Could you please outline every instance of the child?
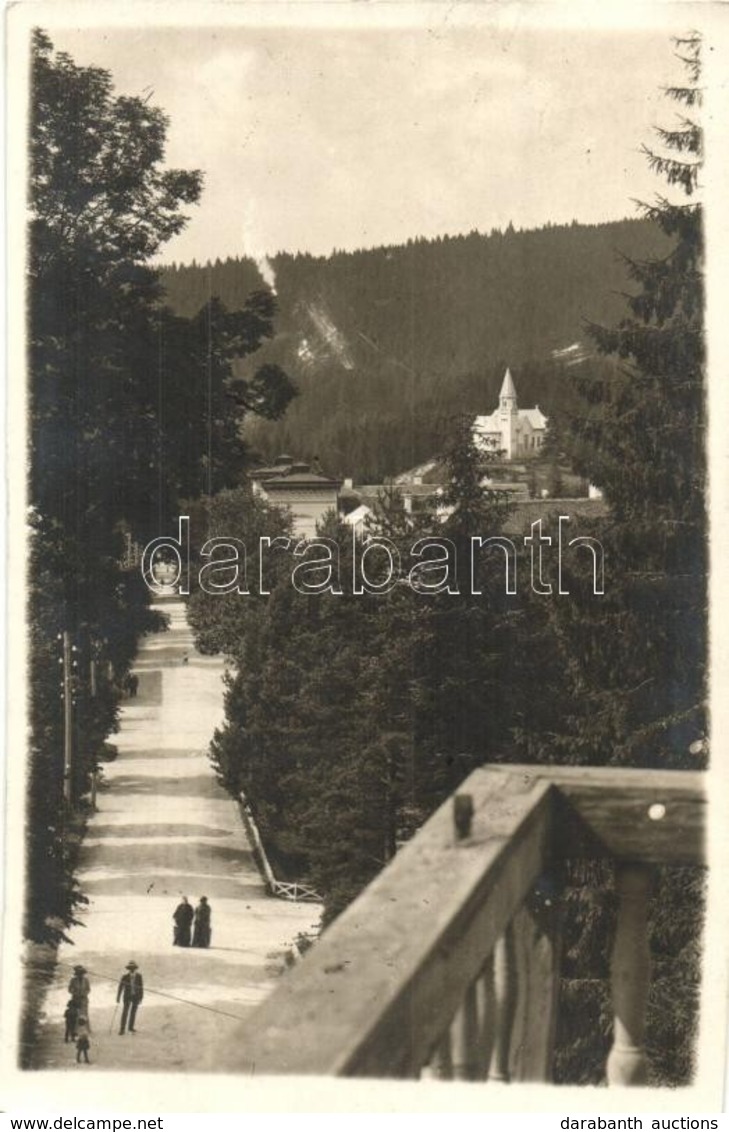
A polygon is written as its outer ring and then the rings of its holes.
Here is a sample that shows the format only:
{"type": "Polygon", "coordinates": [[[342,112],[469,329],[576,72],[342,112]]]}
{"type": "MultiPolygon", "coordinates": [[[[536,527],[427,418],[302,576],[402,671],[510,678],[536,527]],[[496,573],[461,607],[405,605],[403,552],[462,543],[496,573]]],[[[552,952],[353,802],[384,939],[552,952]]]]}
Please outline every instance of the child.
{"type": "Polygon", "coordinates": [[[88,1052],[90,1047],[90,1043],[88,1021],[85,1016],[81,1015],[77,1020],[76,1043],[77,1054],[76,1059],[77,1063],[81,1061],[82,1053],[85,1063],[89,1064],[88,1052]]]}
{"type": "Polygon", "coordinates": [[[70,1040],[75,1041],[78,1015],[78,1008],[75,1000],[72,996],[69,1000],[64,1013],[65,1025],[65,1035],[64,1040],[66,1043],[70,1040]]]}

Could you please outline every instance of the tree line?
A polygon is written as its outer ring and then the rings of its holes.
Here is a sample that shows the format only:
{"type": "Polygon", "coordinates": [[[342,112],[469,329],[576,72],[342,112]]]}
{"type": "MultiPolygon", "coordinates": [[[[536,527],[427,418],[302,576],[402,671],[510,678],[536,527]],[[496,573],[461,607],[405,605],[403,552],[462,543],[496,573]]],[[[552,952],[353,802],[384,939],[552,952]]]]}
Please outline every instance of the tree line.
{"type": "Polygon", "coordinates": [[[296,391],[283,370],[261,360],[244,379],[233,374],[234,360],[254,353],[272,333],[275,301],[267,291],[252,292],[235,312],[213,297],[191,316],[176,315],[166,304],[158,272],[150,264],[170,237],[181,230],[202,189],[202,174],[164,166],[167,117],[144,99],[115,96],[111,76],[105,69],[78,66],[39,29],[33,36],[31,85],[28,292],[29,517],[30,749],[29,775],[27,935],[34,939],[56,939],[68,924],[80,898],[72,873],[80,807],[108,735],[116,729],[121,690],[140,634],[162,625],[160,614],[149,608],[146,586],[124,557],[131,543],[142,543],[164,531],[183,501],[239,481],[247,456],[240,428],[247,412],[277,417],[296,391]],[[73,642],[70,681],[65,693],[61,687],[63,633],[73,642]],[[71,710],[73,755],[69,783],[66,724],[71,710]]]}

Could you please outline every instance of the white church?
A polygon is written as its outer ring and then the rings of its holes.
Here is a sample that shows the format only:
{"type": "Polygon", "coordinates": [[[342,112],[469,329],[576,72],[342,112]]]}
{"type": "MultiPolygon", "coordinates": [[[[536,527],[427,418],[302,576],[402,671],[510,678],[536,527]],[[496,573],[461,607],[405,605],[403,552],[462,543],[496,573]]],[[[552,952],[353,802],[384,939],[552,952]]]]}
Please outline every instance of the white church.
{"type": "Polygon", "coordinates": [[[518,407],[517,393],[510,371],[507,367],[501,389],[498,406],[490,415],[480,415],[475,418],[472,432],[478,446],[491,452],[503,452],[505,460],[523,459],[539,455],[547,432],[547,419],[538,406],[526,409],[518,407]]]}

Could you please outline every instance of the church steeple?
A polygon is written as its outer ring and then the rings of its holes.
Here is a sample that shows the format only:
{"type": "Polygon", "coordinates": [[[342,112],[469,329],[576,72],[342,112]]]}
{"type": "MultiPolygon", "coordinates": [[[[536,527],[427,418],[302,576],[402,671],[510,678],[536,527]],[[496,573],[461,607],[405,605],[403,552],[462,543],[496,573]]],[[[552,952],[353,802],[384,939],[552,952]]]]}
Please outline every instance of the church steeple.
{"type": "Polygon", "coordinates": [[[516,389],[509,368],[507,367],[504,377],[499,397],[500,408],[502,413],[507,413],[516,412],[518,408],[516,389]]]}
{"type": "Polygon", "coordinates": [[[487,415],[477,417],[474,423],[474,433],[483,449],[499,452],[508,462],[517,458],[535,457],[540,454],[547,427],[547,419],[538,407],[519,409],[516,388],[509,368],[505,369],[497,407],[487,415]]]}

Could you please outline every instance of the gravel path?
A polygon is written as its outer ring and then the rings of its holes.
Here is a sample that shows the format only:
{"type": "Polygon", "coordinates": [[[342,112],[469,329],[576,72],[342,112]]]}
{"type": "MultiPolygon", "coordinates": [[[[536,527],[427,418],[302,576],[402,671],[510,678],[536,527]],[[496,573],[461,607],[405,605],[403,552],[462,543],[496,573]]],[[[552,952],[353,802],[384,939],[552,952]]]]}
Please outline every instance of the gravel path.
{"type": "MultiPolygon", "coordinates": [[[[321,913],[317,905],[289,903],[266,895],[234,802],[216,782],[206,754],[213,731],[223,720],[223,662],[196,654],[181,602],[161,606],[171,618],[171,631],[145,638],[134,669],[139,677],[138,696],[125,702],[119,735],[112,737],[120,752],[117,760],[104,766],[104,784],[83,845],[79,873],[81,888],[90,901],[81,926],[72,930],[73,945],[60,946],[58,978],[46,997],[43,1026],[35,1060],[37,1068],[67,1068],[76,1073],[115,1069],[214,1070],[219,1052],[228,1046],[237,1022],[263,999],[284,967],[284,953],[299,932],[313,929],[321,913]],[[76,1065],[74,1046],[63,1042],[63,1017],[72,965],[84,964],[90,974],[91,1066],[76,1065]],[[183,893],[195,904],[203,893],[212,906],[212,942],[209,951],[172,947],[172,914],[183,893]],[[130,958],[137,961],[145,982],[145,997],[137,1018],[137,1033],[119,1036],[115,999],[117,982],[130,958]]],[[[251,1052],[241,1051],[242,1068],[251,1052]]]]}

